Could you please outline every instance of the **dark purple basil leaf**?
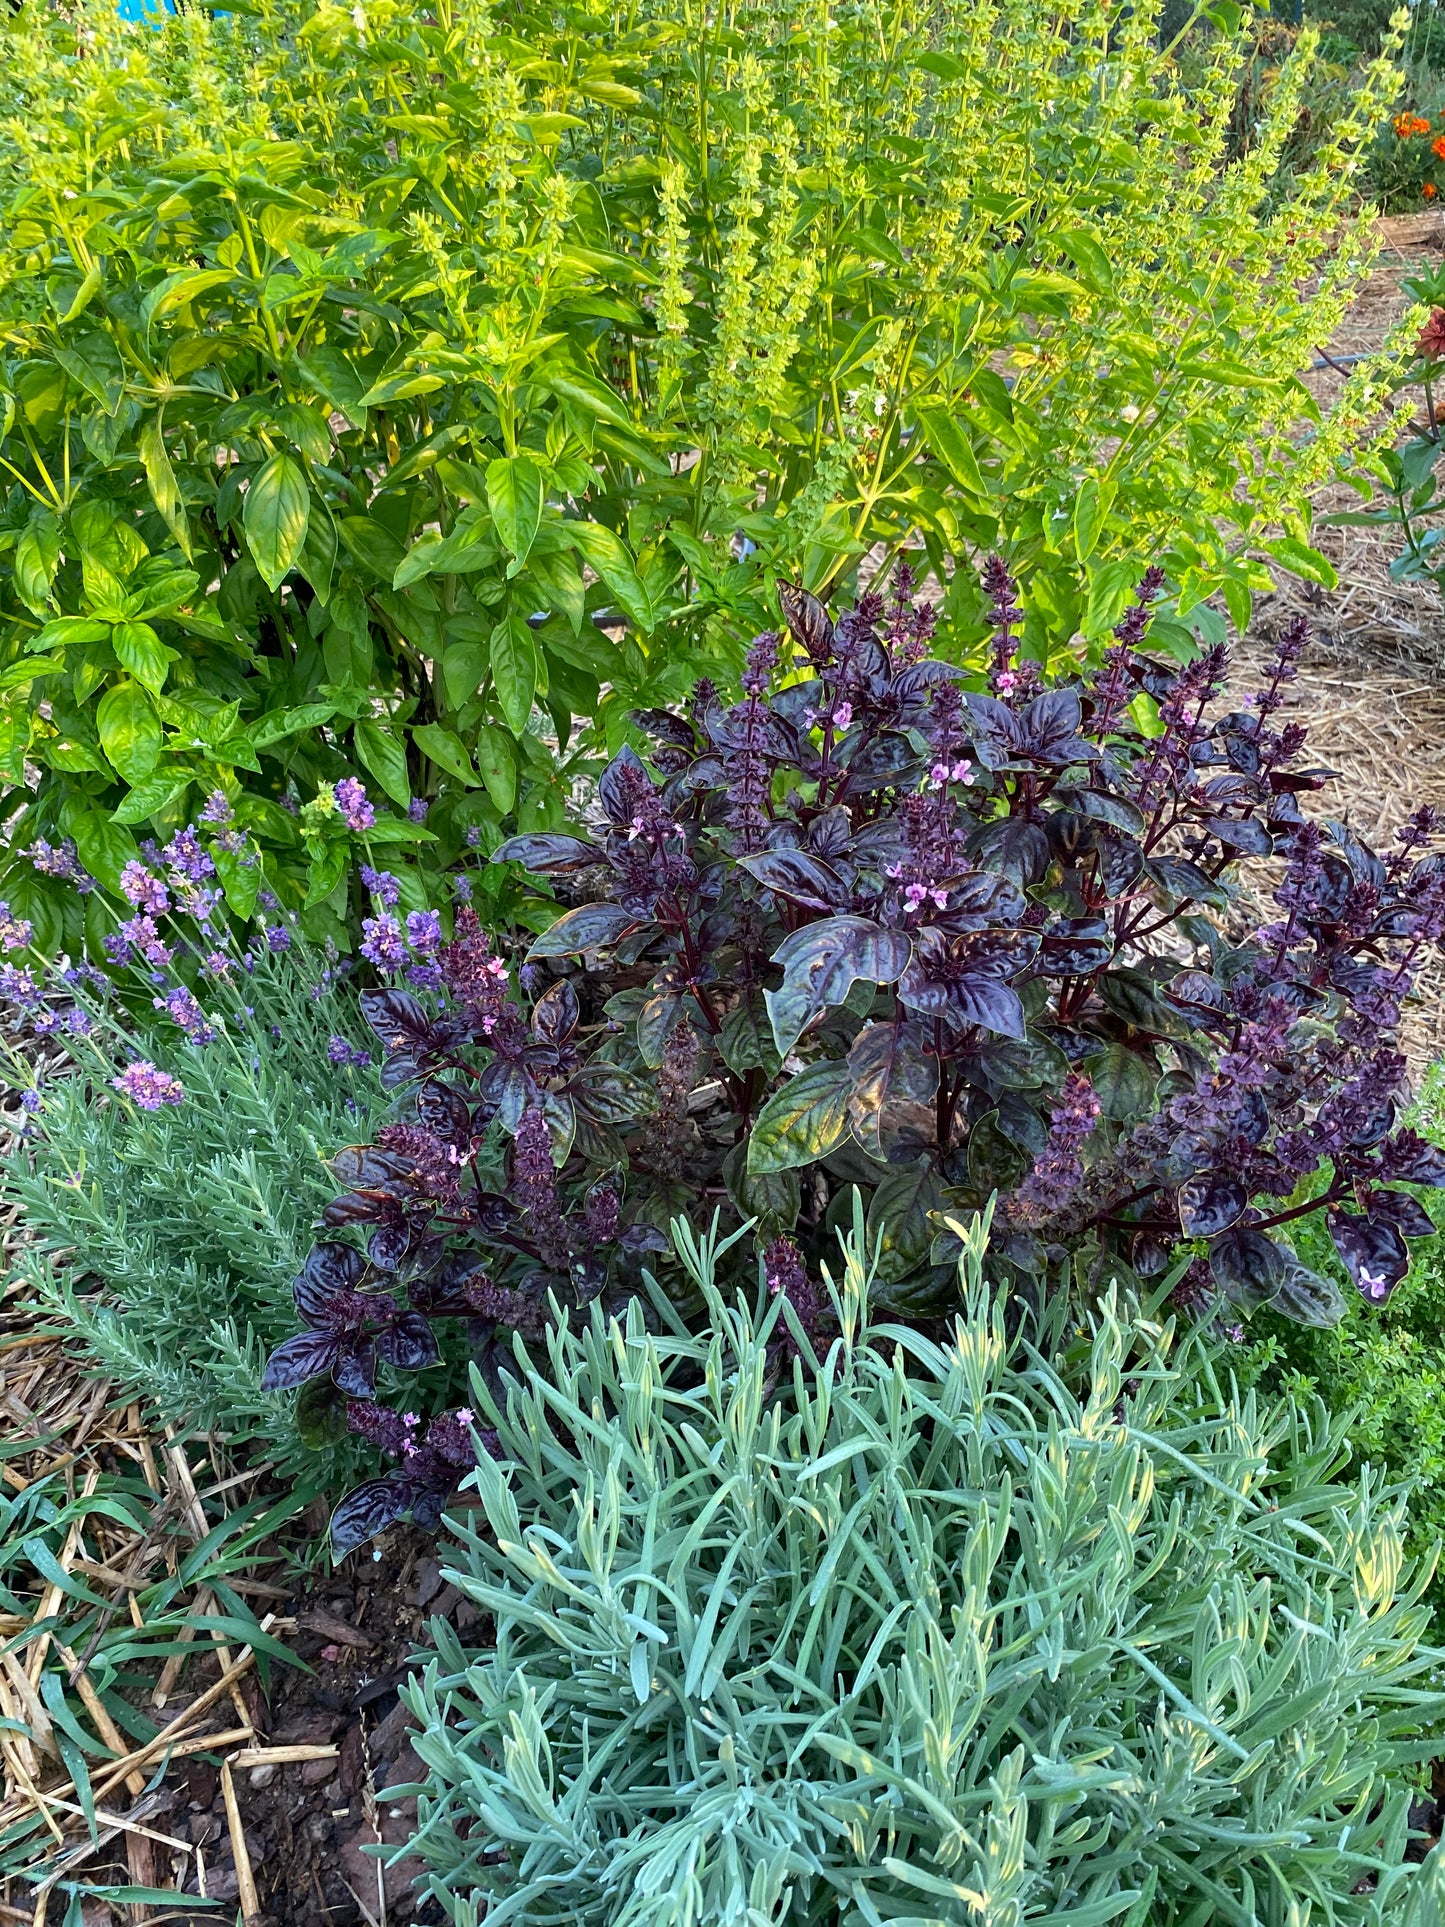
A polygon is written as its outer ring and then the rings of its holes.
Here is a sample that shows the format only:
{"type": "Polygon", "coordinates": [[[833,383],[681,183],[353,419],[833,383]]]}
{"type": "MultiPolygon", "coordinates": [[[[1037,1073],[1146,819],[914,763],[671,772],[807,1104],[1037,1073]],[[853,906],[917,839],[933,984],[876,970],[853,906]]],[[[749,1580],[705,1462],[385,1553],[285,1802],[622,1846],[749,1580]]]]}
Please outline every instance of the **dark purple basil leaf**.
{"type": "Polygon", "coordinates": [[[332,1515],[330,1530],[334,1558],[341,1558],[391,1526],[412,1507],[414,1482],[404,1474],[393,1474],[363,1482],[339,1503],[332,1515]]]}
{"type": "Polygon", "coordinates": [[[411,1050],[422,1051],[430,1044],[434,1021],[419,1000],[409,992],[397,988],[364,991],[359,1000],[363,1017],[389,1051],[411,1050]]]}
{"type": "Polygon", "coordinates": [[[1230,767],[1235,771],[1248,776],[1256,775],[1260,769],[1259,720],[1244,712],[1235,712],[1219,720],[1211,733],[1224,749],[1230,767]]]}
{"type": "Polygon", "coordinates": [[[1397,906],[1383,911],[1371,921],[1367,931],[1371,937],[1397,939],[1413,935],[1419,925],[1419,912],[1407,907],[1397,906]]]}
{"type": "Polygon", "coordinates": [[[879,984],[896,981],[908,961],[912,946],[907,934],[885,930],[870,919],[850,914],[823,919],[789,935],[773,954],[772,961],[783,967],[783,982],[777,990],[765,993],[778,1053],[787,1056],[810,1021],[825,1009],[842,1005],[856,980],[879,984]]]}
{"type": "Polygon", "coordinates": [[[1354,1284],[1370,1304],[1384,1304],[1409,1269],[1409,1251],[1399,1227],[1384,1215],[1355,1213],[1334,1206],[1327,1213],[1327,1223],[1332,1241],[1354,1284]]]}
{"type": "Polygon", "coordinates": [[[1042,936],[1036,968],[1044,974],[1058,976],[1086,976],[1105,968],[1112,957],[1112,944],[1107,923],[1099,918],[1060,918],[1042,936]]]}
{"type": "Polygon", "coordinates": [[[504,1195],[493,1193],[481,1193],[470,1196],[469,1203],[474,1220],[480,1229],[492,1236],[502,1235],[515,1225],[520,1213],[517,1207],[504,1195]]]}
{"type": "Polygon", "coordinates": [[[671,1251],[670,1242],[661,1230],[647,1223],[634,1223],[621,1229],[617,1242],[627,1252],[633,1255],[660,1254],[671,1251]]]}
{"type": "Polygon", "coordinates": [[[820,858],[798,849],[769,849],[739,858],[739,864],[768,890],[809,907],[826,910],[844,907],[851,898],[851,888],[832,867],[820,858]]]}
{"type": "Polygon", "coordinates": [[[486,1105],[495,1106],[496,1113],[509,1130],[514,1132],[524,1112],[540,1099],[540,1088],[524,1064],[509,1058],[496,1057],[483,1071],[478,1081],[478,1091],[486,1105]]]}
{"type": "Polygon", "coordinates": [[[383,1088],[389,1091],[398,1089],[421,1078],[423,1074],[423,1066],[417,1055],[409,1049],[392,1050],[386,1057],[381,1068],[381,1081],[383,1088]]]}
{"type": "Polygon", "coordinates": [[[552,832],[529,832],[505,839],[492,853],[490,861],[496,863],[517,861],[531,874],[564,874],[580,870],[603,860],[603,852],[595,845],[575,836],[552,832]]]}
{"type": "Polygon", "coordinates": [[[1348,1132],[1346,1141],[1355,1149],[1368,1149],[1380,1143],[1393,1127],[1396,1115],[1396,1107],[1393,1101],[1387,1099],[1359,1119],[1348,1132]]]}
{"type": "Polygon", "coordinates": [[[1245,1186],[1236,1179],[1211,1177],[1192,1181],[1182,1186],[1177,1194],[1181,1226],[1187,1236],[1214,1238],[1236,1224],[1248,1205],[1249,1197],[1245,1186]]]}
{"type": "Polygon", "coordinates": [[[638,795],[655,787],[640,758],[630,746],[624,745],[604,771],[598,781],[598,798],[610,821],[619,828],[629,828],[636,812],[638,795]]]}
{"type": "Polygon", "coordinates": [[[1010,708],[997,698],[976,692],[968,692],[965,698],[979,758],[986,768],[996,770],[1008,767],[1021,751],[1023,739],[1018,719],[1010,708]]]}
{"type": "Polygon", "coordinates": [[[1373,1191],[1370,1201],[1371,1215],[1393,1222],[1404,1237],[1412,1238],[1433,1236],[1436,1227],[1428,1210],[1416,1199],[1407,1193],[1390,1189],[1378,1188],[1373,1191]]]}
{"type": "Polygon", "coordinates": [[[1380,858],[1344,823],[1327,818],[1325,826],[1348,866],[1354,881],[1367,884],[1382,892],[1387,882],[1386,869],[1380,858]]]}
{"type": "Polygon", "coordinates": [[[674,747],[695,750],[697,743],[696,731],[686,719],[665,708],[632,709],[628,713],[629,720],[655,740],[674,747]]]}
{"type": "Polygon", "coordinates": [[[1380,1166],[1382,1174],[1396,1180],[1437,1188],[1445,1188],[1445,1152],[1422,1138],[1412,1130],[1403,1130],[1380,1147],[1380,1166]]]}
{"type": "Polygon", "coordinates": [[[1228,894],[1219,883],[1212,879],[1196,864],[1186,859],[1171,857],[1152,857],[1144,865],[1144,873],[1171,901],[1175,907],[1183,901],[1196,901],[1221,909],[1226,908],[1229,900],[1228,894]]]}
{"type": "Polygon", "coordinates": [[[1067,867],[1075,867],[1093,851],[1099,827],[1076,811],[1060,810],[1049,816],[1044,825],[1051,849],[1056,858],[1067,867]]]}
{"type": "Polygon", "coordinates": [[[645,918],[614,903],[589,903],[567,912],[534,940],[528,961],[551,957],[564,956],[614,945],[627,933],[635,929],[645,918]]]}
{"type": "Polygon", "coordinates": [[[1110,896],[1119,897],[1129,892],[1141,874],[1144,860],[1141,846],[1131,838],[1106,829],[1096,836],[1094,853],[1099,876],[1110,896]]]}
{"type": "Polygon", "coordinates": [[[1142,971],[1126,966],[1117,966],[1102,974],[1095,988],[1104,1004],[1130,1028],[1149,1035],[1172,1037],[1187,1035],[1188,1027],[1183,1017],[1160,998],[1160,986],[1142,971]]]}
{"type": "Polygon", "coordinates": [[[779,580],[777,587],[780,606],[791,636],[815,664],[828,661],[834,645],[834,626],[822,602],[814,595],[799,585],[779,580]]]}
{"type": "Polygon", "coordinates": [[[866,738],[861,737],[856,726],[835,753],[835,760],[847,767],[846,793],[852,797],[901,784],[918,765],[916,753],[905,737],[889,730],[866,738]]]}
{"type": "Polygon", "coordinates": [[[932,1145],[936,1135],[935,1103],[938,1080],[938,1060],[923,1051],[924,1032],[915,1022],[871,1024],[861,1031],[848,1054],[848,1067],[854,1081],[847,1103],[853,1134],[869,1156],[883,1163],[909,1162],[932,1145]]]}
{"type": "Polygon", "coordinates": [[[1040,824],[1018,817],[1005,817],[974,829],[968,836],[966,846],[970,854],[982,868],[1000,873],[1022,888],[1037,883],[1047,869],[1050,855],[1048,837],[1040,824]]]}
{"type": "Polygon", "coordinates": [[[1154,1234],[1141,1232],[1134,1234],[1129,1249],[1132,1268],[1140,1278],[1150,1278],[1158,1276],[1167,1270],[1172,1260],[1173,1254],[1169,1246],[1154,1234]]]}
{"type": "Polygon", "coordinates": [[[824,857],[836,857],[848,851],[852,838],[852,827],[848,812],[839,805],[825,810],[807,826],[807,845],[815,853],[824,857]]]}
{"type": "Polygon", "coordinates": [[[1107,826],[1131,837],[1141,836],[1147,827],[1145,815],[1132,800],[1105,790],[1091,788],[1054,790],[1054,800],[1102,825],[1107,826]]]}
{"type": "Polygon", "coordinates": [[[425,1482],[412,1480],[411,1512],[413,1522],[419,1530],[434,1532],[441,1526],[447,1500],[456,1478],[439,1473],[425,1482]]]}
{"type": "Polygon", "coordinates": [[[344,1339],[338,1343],[332,1369],[333,1378],[342,1391],[353,1397],[369,1397],[375,1388],[376,1341],[369,1333],[344,1339]]]}
{"type": "Polygon", "coordinates": [[[308,1255],[300,1272],[293,1281],[293,1299],[303,1322],[315,1329],[323,1328],[332,1300],[340,1293],[355,1290],[366,1270],[366,1259],[363,1253],[350,1245],[332,1241],[317,1243],[308,1255]]]}
{"type": "Polygon", "coordinates": [[[1031,701],[1018,720],[1023,752],[1031,760],[1059,766],[1087,761],[1097,756],[1097,749],[1078,735],[1082,716],[1079,690],[1072,685],[1045,691],[1031,701]]]}
{"type": "Polygon", "coordinates": [[[1016,992],[1003,983],[980,977],[945,981],[929,978],[918,965],[912,964],[899,981],[898,996],[905,1005],[923,1014],[943,1016],[953,1029],[962,1030],[975,1025],[1001,1035],[1021,1039],[1026,1035],[1023,1007],[1016,992]]]}
{"type": "Polygon", "coordinates": [[[1307,1267],[1292,1257],[1286,1264],[1284,1276],[1272,1302],[1274,1310],[1298,1323],[1317,1328],[1331,1328],[1339,1323],[1347,1308],[1345,1295],[1334,1280],[1307,1267]]]}
{"type": "Polygon", "coordinates": [[[655,1092],[648,1082],[623,1068],[598,1060],[582,1067],[567,1083],[566,1092],[577,1108],[597,1124],[622,1124],[648,1114],[656,1108],[655,1092]]]}
{"type": "Polygon", "coordinates": [[[1203,786],[1202,799],[1214,810],[1235,807],[1253,806],[1263,799],[1263,787],[1256,778],[1237,772],[1230,772],[1212,778],[1203,786]]]}
{"type": "Polygon", "coordinates": [[[339,1182],[349,1187],[368,1188],[382,1186],[403,1175],[411,1168],[410,1161],[374,1146],[356,1145],[341,1148],[330,1160],[332,1171],[339,1182]]]}
{"type": "Polygon", "coordinates": [[[571,1037],[580,1017],[580,1005],[575,987],[569,979],[562,978],[551,986],[538,1001],[532,1012],[531,1025],[534,1036],[547,1043],[561,1044],[571,1037]]]}
{"type": "Polygon", "coordinates": [[[1212,1244],[1209,1256],[1213,1275],[1227,1298],[1243,1311],[1250,1312],[1271,1301],[1284,1279],[1291,1254],[1281,1245],[1253,1227],[1238,1227],[1227,1232],[1212,1244]]]}
{"type": "Polygon", "coordinates": [[[967,1162],[970,1181],[977,1191],[985,1196],[995,1191],[1005,1195],[1015,1189],[1028,1171],[1031,1160],[1000,1127],[997,1112],[990,1110],[972,1124],[967,1138],[967,1162]]]}
{"type": "Polygon", "coordinates": [[[262,1389],[268,1391],[291,1389],[331,1370],[337,1358],[341,1341],[329,1333],[308,1331],[285,1340],[270,1354],[262,1377],[262,1389]]]}
{"type": "Polygon", "coordinates": [[[1214,816],[1206,819],[1202,827],[1219,841],[1240,855],[1252,857],[1267,857],[1273,853],[1274,841],[1264,825],[1254,818],[1231,819],[1214,816]]]}
{"type": "Polygon", "coordinates": [[[389,1220],[400,1209],[395,1195],[378,1191],[353,1191],[329,1201],[323,1209],[321,1216],[322,1223],[329,1228],[339,1228],[348,1225],[389,1220]]]}
{"type": "Polygon", "coordinates": [[[401,1311],[377,1337],[377,1355],[383,1362],[400,1370],[420,1370],[438,1361],[439,1351],[429,1321],[416,1310],[401,1311]]]}
{"type": "Polygon", "coordinates": [[[1202,971],[1189,969],[1178,972],[1163,991],[1163,997],[1184,1011],[1222,1017],[1229,1013],[1225,993],[1215,979],[1202,971]]]}
{"type": "Polygon", "coordinates": [[[461,1093],[451,1085],[434,1079],[428,1081],[417,1094],[416,1111],[418,1122],[428,1131],[448,1144],[461,1148],[469,1145],[471,1134],[471,1111],[461,1093]]]}
{"type": "Polygon", "coordinates": [[[385,1272],[394,1272],[410,1247],[411,1233],[409,1225],[404,1221],[381,1225],[370,1236],[367,1246],[367,1257],[376,1269],[385,1272]]]}
{"type": "Polygon", "coordinates": [[[663,790],[663,806],[670,814],[679,811],[690,798],[724,786],[727,774],[725,764],[720,756],[709,754],[697,758],[684,769],[669,779],[663,790]]]}

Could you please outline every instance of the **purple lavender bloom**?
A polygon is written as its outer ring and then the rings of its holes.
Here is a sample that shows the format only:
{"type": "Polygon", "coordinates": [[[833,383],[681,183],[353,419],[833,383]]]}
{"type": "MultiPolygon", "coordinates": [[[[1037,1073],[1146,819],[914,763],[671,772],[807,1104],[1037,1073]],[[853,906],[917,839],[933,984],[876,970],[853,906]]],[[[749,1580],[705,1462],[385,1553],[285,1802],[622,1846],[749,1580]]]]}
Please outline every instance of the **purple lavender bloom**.
{"type": "Polygon", "coordinates": [[[173,837],[162,853],[167,867],[176,882],[200,883],[215,874],[214,864],[209,854],[200,843],[194,826],[188,826],[173,837]]]}
{"type": "Polygon", "coordinates": [[[184,1099],[184,1086],[170,1073],[160,1070],[150,1060],[140,1060],[130,1065],[112,1081],[113,1088],[130,1098],[142,1109],[155,1112],[165,1105],[179,1105],[184,1099]]]}
{"type": "Polygon", "coordinates": [[[428,956],[434,953],[442,938],[439,914],[433,910],[409,912],[406,921],[407,938],[413,949],[423,956],[428,956]]]}
{"type": "Polygon", "coordinates": [[[38,1089],[30,1088],[22,1093],[20,1099],[21,1108],[32,1114],[39,1112],[42,1106],[41,1094],[38,1089]]]}
{"type": "Polygon", "coordinates": [[[405,947],[401,926],[393,916],[385,914],[380,916],[363,920],[363,941],[360,947],[361,954],[379,970],[390,972],[402,970],[408,961],[408,953],[405,947]]]}
{"type": "Polygon", "coordinates": [[[385,909],[393,909],[399,900],[400,884],[395,875],[385,870],[378,870],[364,862],[360,867],[359,874],[363,887],[378,900],[385,909]]]}
{"type": "Polygon", "coordinates": [[[465,840],[467,847],[475,849],[481,844],[481,831],[478,826],[473,825],[468,827],[465,833],[465,840]]]}
{"type": "Polygon", "coordinates": [[[36,872],[75,882],[83,891],[94,887],[94,882],[79,865],[74,844],[67,838],[59,848],[42,839],[37,839],[28,852],[36,872]]]}
{"type": "Polygon", "coordinates": [[[206,1019],[201,1007],[190,990],[183,986],[177,986],[165,999],[154,999],[155,1008],[163,1008],[191,1042],[197,1045],[205,1045],[215,1040],[216,1030],[206,1019]]]}
{"type": "Polygon", "coordinates": [[[464,875],[458,875],[453,880],[452,886],[454,901],[465,904],[472,902],[473,888],[470,878],[464,875]]]}
{"type": "Polygon", "coordinates": [[[151,916],[142,914],[121,925],[119,934],[128,946],[132,946],[147,963],[161,968],[171,961],[172,953],[162,940],[151,916]]]}
{"type": "Polygon", "coordinates": [[[434,963],[414,963],[406,970],[406,978],[414,987],[431,991],[439,991],[443,986],[443,977],[439,966],[434,963]]]}
{"type": "Polygon", "coordinates": [[[64,1026],[60,1011],[48,1007],[36,1014],[31,1025],[32,1035],[43,1039],[59,1034],[64,1026]]]}
{"type": "Polygon", "coordinates": [[[408,805],[407,815],[413,823],[419,824],[425,822],[430,806],[427,800],[420,798],[413,798],[408,805]]]}
{"type": "Polygon", "coordinates": [[[231,822],[233,813],[231,806],[223,791],[218,789],[211,792],[200,814],[200,821],[223,828],[231,822]]]}
{"type": "Polygon", "coordinates": [[[370,829],[375,823],[375,812],[360,781],[354,777],[344,777],[334,785],[335,802],[350,830],[360,833],[370,829]]]}
{"type": "Polygon", "coordinates": [[[139,910],[147,916],[163,915],[170,907],[168,894],[164,885],[158,878],[152,876],[143,863],[133,859],[124,866],[120,880],[121,893],[139,910]]]}
{"type": "Polygon", "coordinates": [[[7,951],[21,950],[29,946],[33,933],[32,923],[27,919],[11,917],[8,903],[0,901],[0,949],[7,951]]]}
{"type": "Polygon", "coordinates": [[[283,953],[289,951],[293,945],[290,931],[285,925],[277,924],[267,927],[263,926],[267,947],[274,953],[283,953]]]}
{"type": "Polygon", "coordinates": [[[9,964],[2,964],[0,968],[0,1001],[11,1003],[23,1012],[32,1012],[41,1008],[44,1002],[44,995],[41,989],[27,973],[9,964]]]}
{"type": "Polygon", "coordinates": [[[66,1018],[66,1026],[72,1035],[89,1036],[93,1028],[92,1020],[88,1012],[79,1006],[69,1009],[66,1018]]]}
{"type": "Polygon", "coordinates": [[[231,969],[232,961],[225,953],[218,950],[210,953],[202,960],[202,968],[210,975],[224,978],[231,969]]]}
{"type": "Polygon", "coordinates": [[[352,1048],[348,1040],[339,1034],[333,1034],[328,1041],[327,1052],[329,1061],[336,1066],[344,1065],[351,1061],[352,1048]]]}

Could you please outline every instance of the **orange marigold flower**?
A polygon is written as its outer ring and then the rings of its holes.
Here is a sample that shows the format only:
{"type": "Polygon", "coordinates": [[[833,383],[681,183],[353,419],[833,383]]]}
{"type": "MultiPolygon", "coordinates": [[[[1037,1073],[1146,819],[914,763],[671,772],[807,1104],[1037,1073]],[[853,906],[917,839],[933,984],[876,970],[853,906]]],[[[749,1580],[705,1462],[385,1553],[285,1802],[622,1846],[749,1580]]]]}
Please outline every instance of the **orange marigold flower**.
{"type": "Polygon", "coordinates": [[[1437,193],[1437,188],[1433,183],[1427,182],[1422,186],[1422,199],[1431,200],[1435,198],[1437,193]]]}
{"type": "Polygon", "coordinates": [[[1404,139],[1410,135],[1410,116],[1402,114],[1396,117],[1393,122],[1393,127],[1397,138],[1404,139]]]}
{"type": "Polygon", "coordinates": [[[1431,144],[1431,150],[1439,159],[1445,159],[1445,135],[1440,135],[1431,144]]]}

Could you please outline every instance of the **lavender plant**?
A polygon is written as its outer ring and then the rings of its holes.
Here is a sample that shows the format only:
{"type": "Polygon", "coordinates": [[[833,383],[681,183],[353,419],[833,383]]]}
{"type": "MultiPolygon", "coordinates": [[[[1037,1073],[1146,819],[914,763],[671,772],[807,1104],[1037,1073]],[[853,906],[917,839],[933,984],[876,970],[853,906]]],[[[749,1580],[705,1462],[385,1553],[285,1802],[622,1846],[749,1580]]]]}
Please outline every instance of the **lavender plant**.
{"type": "Polygon", "coordinates": [[[380,911],[370,943],[375,961],[412,979],[362,998],[403,1104],[397,1121],[335,1162],[346,1189],[323,1213],[329,1232],[295,1286],[305,1330],[272,1356],[268,1385],[331,1383],[352,1424],[403,1462],[337,1515],[343,1547],[407,1510],[436,1515],[454,1475],[449,1415],[422,1464],[420,1418],[399,1428],[377,1393],[379,1374],[422,1367],[437,1355],[433,1324],[461,1320],[482,1357],[567,1307],[637,1291],[640,1256],[666,1253],[665,1225],[698,1204],[757,1224],[770,1283],[816,1340],[826,1312],[807,1274],[856,1185],[866,1194],[882,1303],[924,1317],[951,1302],[957,1247],[946,1220],[998,1198],[992,1264],[1015,1280],[1157,1278],[1183,1253],[1181,1295],[1203,1312],[1275,1307],[1303,1321],[1333,1322],[1345,1301],[1274,1232],[1318,1212],[1364,1298],[1383,1303],[1431,1220],[1406,1186],[1445,1184],[1445,1157],[1396,1120],[1406,1069],[1394,1033],[1420,956],[1445,933],[1445,879],[1429,811],[1418,812],[1382,860],[1337,822],[1307,820],[1299,804],[1329,773],[1301,765],[1304,731],[1275,723],[1305,632],[1286,631],[1265,688],[1227,709],[1221,649],[1180,667],[1145,648],[1157,574],[1147,576],[1096,672],[1051,687],[1017,649],[1022,616],[1008,572],[997,562],[985,574],[996,626],[987,661],[974,677],[928,656],[932,615],[906,576],[834,622],[810,594],[786,591],[787,632],[757,639],[735,705],[701,685],[686,712],[640,711],[654,766],[624,748],[601,778],[594,833],[526,833],[495,851],[578,899],[535,941],[515,978],[469,909],[446,945],[380,911]],[[1239,942],[1224,934],[1233,874],[1244,860],[1273,859],[1277,915],[1239,942]]]}
{"type": "Polygon", "coordinates": [[[368,1458],[357,1439],[322,1437],[305,1407],[262,1388],[266,1354],[291,1329],[291,1280],[307,1254],[316,1217],[334,1188],[324,1158],[386,1115],[387,1107],[347,967],[308,942],[263,894],[250,932],[225,915],[205,863],[230,856],[241,866],[255,855],[216,808],[126,875],[130,900],[114,904],[65,847],[32,853],[72,890],[93,933],[110,938],[109,968],[44,957],[26,920],[0,909],[0,941],[8,952],[0,977],[0,1076],[17,1093],[25,1140],[0,1173],[5,1201],[24,1210],[27,1236],[14,1258],[30,1293],[79,1338],[96,1366],[169,1422],[259,1441],[284,1472],[322,1487],[353,1480],[368,1458]]]}
{"type": "Polygon", "coordinates": [[[1077,1370],[1063,1374],[1015,1336],[982,1275],[986,1229],[964,1224],[962,1302],[941,1343],[871,1318],[871,1255],[859,1224],[835,1264],[837,1339],[792,1369],[780,1399],[776,1340],[785,1309],[722,1288],[719,1238],[679,1236],[712,1315],[704,1335],[652,1335],[637,1310],[610,1322],[596,1309],[522,1355],[506,1401],[474,1396],[499,1433],[503,1463],[476,1452],[448,1574],[496,1629],[482,1651],[436,1620],[436,1654],[405,1686],[425,1770],[413,1839],[432,1895],[456,1927],[502,1922],[537,1927],[802,1927],[1249,1923],[1422,1927],[1439,1920],[1441,1854],[1410,1864],[1408,1770],[1431,1752],[1424,1576],[1402,1556],[1403,1498],[1365,1470],[1346,1481],[1349,1421],[1315,1401],[1240,1400],[1203,1337],[1144,1320],[1111,1289],[1088,1317],[1077,1370]]]}

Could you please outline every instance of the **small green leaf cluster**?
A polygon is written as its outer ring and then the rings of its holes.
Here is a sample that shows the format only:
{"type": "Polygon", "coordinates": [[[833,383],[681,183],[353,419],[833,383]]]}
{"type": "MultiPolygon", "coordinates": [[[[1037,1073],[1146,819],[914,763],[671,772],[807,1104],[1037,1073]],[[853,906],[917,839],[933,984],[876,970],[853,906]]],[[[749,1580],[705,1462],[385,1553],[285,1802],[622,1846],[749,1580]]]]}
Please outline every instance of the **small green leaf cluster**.
{"type": "Polygon", "coordinates": [[[514,7],[502,23],[478,0],[442,0],[426,18],[389,0],[361,8],[286,0],[132,26],[97,0],[76,12],[30,3],[10,25],[0,93],[0,329],[0,781],[8,785],[12,839],[128,844],[142,824],[164,839],[213,788],[242,789],[277,892],[315,934],[346,941],[355,908],[284,809],[349,776],[432,808],[417,870],[443,871],[471,833],[556,828],[575,780],[628,735],[627,709],[673,701],[701,670],[727,682],[783,571],[825,594],[869,553],[922,545],[948,599],[944,643],[978,633],[973,575],[954,561],[997,549],[1032,586],[1032,641],[1045,651],[1108,633],[1147,557],[1169,570],[1185,617],[1218,591],[1241,624],[1269,559],[1323,579],[1330,567],[1308,544],[1306,500],[1364,433],[1381,373],[1364,366],[1325,420],[1295,378],[1369,264],[1365,224],[1339,234],[1364,140],[1395,83],[1382,61],[1291,185],[1276,177],[1317,47],[1302,33],[1247,149],[1231,158],[1229,119],[1251,33],[1221,7],[1188,90],[1156,36],[1158,7],[1092,0],[1059,17],[1036,1],[868,0],[842,18],[800,23],[752,0],[700,25],[685,0],[514,7]]]}
{"type": "Polygon", "coordinates": [[[834,1295],[839,1335],[822,1358],[779,1294],[725,1300],[712,1281],[722,1247],[677,1228],[679,1248],[711,1306],[711,1336],[649,1330],[640,1310],[552,1332],[545,1371],[522,1350],[502,1409],[477,1373],[472,1401],[499,1438],[471,1476],[476,1510],[456,1517],[453,1580],[495,1623],[495,1644],[476,1652],[437,1621],[438,1655],[408,1688],[426,1774],[415,1838],[435,1896],[460,1926],[701,1927],[701,1923],[1048,1923],[1297,1922],[1311,1909],[1338,1925],[1437,1919],[1441,1868],[1404,1866],[1408,1762],[1428,1752],[1424,1580],[1402,1562],[1403,1501],[1367,1475],[1344,1482],[1345,1426],[1320,1406],[1269,1405],[1218,1380],[1207,1349],[1108,1297],[1071,1346],[1062,1324],[1019,1340],[981,1279],[986,1230],[961,1223],[965,1308],[945,1341],[869,1321],[867,1245],[859,1216],[834,1295]]]}

